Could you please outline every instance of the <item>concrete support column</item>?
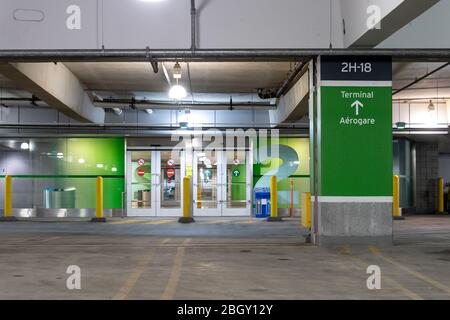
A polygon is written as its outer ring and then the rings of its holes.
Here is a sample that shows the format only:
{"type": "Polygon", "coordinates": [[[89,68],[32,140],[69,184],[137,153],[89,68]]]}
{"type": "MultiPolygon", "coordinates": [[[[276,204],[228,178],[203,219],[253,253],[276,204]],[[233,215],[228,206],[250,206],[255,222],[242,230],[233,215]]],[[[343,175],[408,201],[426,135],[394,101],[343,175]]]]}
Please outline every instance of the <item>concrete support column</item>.
{"type": "Polygon", "coordinates": [[[359,244],[392,244],[392,176],[393,172],[392,147],[392,125],[391,64],[390,59],[358,57],[321,57],[317,63],[316,103],[310,120],[313,131],[314,154],[312,158],[313,176],[312,195],[313,207],[313,241],[320,245],[359,244]]]}

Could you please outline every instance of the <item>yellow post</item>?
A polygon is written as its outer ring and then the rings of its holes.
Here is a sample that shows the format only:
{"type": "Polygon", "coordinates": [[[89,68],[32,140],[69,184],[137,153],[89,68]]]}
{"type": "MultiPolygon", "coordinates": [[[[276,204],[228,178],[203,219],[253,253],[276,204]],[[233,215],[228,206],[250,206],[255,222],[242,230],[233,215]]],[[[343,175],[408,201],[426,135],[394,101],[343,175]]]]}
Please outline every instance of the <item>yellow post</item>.
{"type": "Polygon", "coordinates": [[[400,190],[399,183],[399,177],[398,175],[394,175],[393,178],[393,217],[395,218],[399,218],[401,217],[400,210],[400,206],[399,201],[400,201],[399,197],[400,195],[399,188],[400,190]]]}
{"type": "Polygon", "coordinates": [[[103,199],[103,178],[99,175],[96,179],[96,214],[95,218],[92,219],[93,222],[106,222],[106,220],[104,216],[103,199]]]}
{"type": "Polygon", "coordinates": [[[12,203],[12,177],[10,176],[5,176],[4,197],[4,217],[6,218],[10,218],[13,216],[12,203]]]}
{"type": "Polygon", "coordinates": [[[311,194],[310,192],[306,192],[301,194],[301,221],[302,225],[306,228],[311,228],[311,194]]]}
{"type": "Polygon", "coordinates": [[[270,181],[270,208],[271,214],[270,218],[266,219],[269,221],[280,221],[282,220],[278,215],[277,186],[277,180],[276,176],[271,176],[270,181]]]}
{"type": "Polygon", "coordinates": [[[183,211],[183,216],[179,218],[178,222],[183,223],[188,223],[195,222],[191,214],[191,178],[189,177],[184,177],[183,180],[183,203],[182,207],[183,211]]]}
{"type": "Polygon", "coordinates": [[[444,180],[441,176],[439,179],[438,177],[438,213],[443,213],[444,211],[444,180]]]}
{"type": "Polygon", "coordinates": [[[191,203],[190,194],[190,178],[188,177],[184,177],[183,180],[183,217],[190,217],[190,201],[191,203]]]}
{"type": "Polygon", "coordinates": [[[200,186],[197,186],[197,208],[200,209],[202,208],[201,199],[201,190],[200,186]]]}

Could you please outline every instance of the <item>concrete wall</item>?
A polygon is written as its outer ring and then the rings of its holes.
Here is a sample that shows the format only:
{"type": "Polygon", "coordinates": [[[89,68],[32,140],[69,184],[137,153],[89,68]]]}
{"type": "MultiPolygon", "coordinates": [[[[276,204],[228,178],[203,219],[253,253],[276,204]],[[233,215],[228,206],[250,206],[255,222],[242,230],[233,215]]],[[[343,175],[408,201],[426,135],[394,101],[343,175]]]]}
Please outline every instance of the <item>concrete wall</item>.
{"type": "Polygon", "coordinates": [[[450,10],[450,0],[440,0],[440,1],[417,18],[409,23],[377,46],[381,48],[450,48],[450,22],[449,16],[450,10]]]}
{"type": "Polygon", "coordinates": [[[308,114],[309,90],[309,71],[306,71],[300,78],[285,95],[282,96],[279,101],[276,110],[272,110],[269,112],[270,116],[270,122],[276,124],[286,122],[294,122],[302,116],[308,114]]]}
{"type": "Polygon", "coordinates": [[[450,183],[450,154],[439,154],[439,163],[438,176],[444,178],[444,183],[450,183]]]}
{"type": "Polygon", "coordinates": [[[438,142],[416,142],[415,146],[416,154],[416,194],[415,199],[416,213],[434,213],[437,209],[437,183],[439,163],[438,142]]]}

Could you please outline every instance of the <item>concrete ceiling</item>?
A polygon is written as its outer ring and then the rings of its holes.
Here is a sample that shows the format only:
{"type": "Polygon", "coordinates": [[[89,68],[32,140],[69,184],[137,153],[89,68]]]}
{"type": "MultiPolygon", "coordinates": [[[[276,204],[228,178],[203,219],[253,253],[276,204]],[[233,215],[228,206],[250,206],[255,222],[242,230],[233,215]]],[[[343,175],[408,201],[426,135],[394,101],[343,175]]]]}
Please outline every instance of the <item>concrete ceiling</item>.
{"type": "MultiPolygon", "coordinates": [[[[191,62],[189,64],[193,93],[256,93],[257,88],[278,88],[293,64],[286,62],[191,62]]],[[[118,63],[114,62],[92,63],[75,62],[65,64],[90,91],[107,91],[119,93],[140,91],[141,92],[167,92],[169,86],[162,68],[159,64],[159,71],[156,75],[152,69],[150,63],[145,62],[129,63],[118,63]]],[[[180,63],[182,68],[182,76],[181,83],[189,90],[187,63],[180,63]]],[[[173,82],[172,73],[173,63],[164,63],[173,82]]]]}
{"type": "MultiPolygon", "coordinates": [[[[450,66],[448,66],[422,80],[409,88],[393,96],[394,99],[433,98],[450,98],[450,66]]],[[[431,72],[445,63],[435,63],[417,62],[415,63],[394,63],[393,68],[393,87],[394,91],[403,87],[411,83],[417,79],[431,72]]]]}
{"type": "Polygon", "coordinates": [[[0,73],[0,88],[3,89],[17,89],[18,87],[14,82],[4,76],[0,73]]]}

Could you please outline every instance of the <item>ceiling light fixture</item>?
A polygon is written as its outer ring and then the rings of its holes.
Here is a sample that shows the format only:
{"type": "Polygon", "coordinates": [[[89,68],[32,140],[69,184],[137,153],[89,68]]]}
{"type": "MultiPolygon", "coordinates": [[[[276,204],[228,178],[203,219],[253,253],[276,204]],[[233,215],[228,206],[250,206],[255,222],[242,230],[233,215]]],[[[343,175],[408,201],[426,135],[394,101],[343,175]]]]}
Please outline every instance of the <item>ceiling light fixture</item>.
{"type": "Polygon", "coordinates": [[[153,110],[151,109],[145,109],[145,112],[149,114],[152,114],[153,112],[153,110]]]}
{"type": "Polygon", "coordinates": [[[432,101],[433,100],[429,100],[429,104],[427,108],[428,112],[431,112],[435,111],[435,107],[432,101]]]}
{"type": "Polygon", "coordinates": [[[181,67],[180,65],[177,61],[175,65],[173,68],[173,76],[176,81],[176,84],[171,87],[169,91],[169,96],[171,99],[178,100],[184,99],[187,95],[186,89],[181,85],[178,82],[181,77],[182,72],[181,71],[181,67]]]}
{"type": "Polygon", "coordinates": [[[182,74],[182,70],[180,64],[177,62],[176,62],[173,68],[173,75],[174,79],[181,79],[182,74]]]}
{"type": "Polygon", "coordinates": [[[116,115],[121,115],[122,113],[123,112],[121,108],[114,108],[112,109],[113,111],[116,115]]]}
{"type": "Polygon", "coordinates": [[[28,150],[29,148],[29,144],[26,142],[21,143],[21,146],[20,146],[22,150],[28,150]]]}

